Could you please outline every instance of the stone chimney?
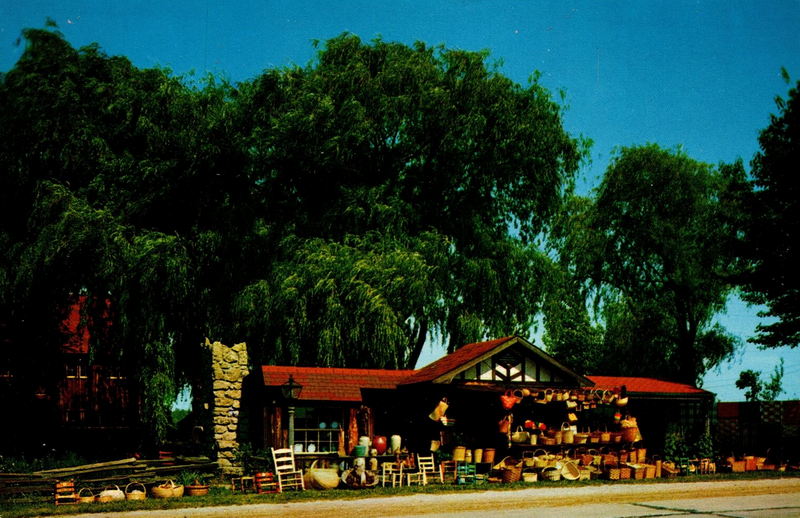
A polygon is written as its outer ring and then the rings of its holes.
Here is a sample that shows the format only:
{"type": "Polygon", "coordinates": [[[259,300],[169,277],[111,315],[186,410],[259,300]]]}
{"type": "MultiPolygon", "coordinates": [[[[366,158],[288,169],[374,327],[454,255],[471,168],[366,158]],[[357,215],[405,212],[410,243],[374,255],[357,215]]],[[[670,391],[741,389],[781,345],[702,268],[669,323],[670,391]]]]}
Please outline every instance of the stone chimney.
{"type": "Polygon", "coordinates": [[[212,410],[213,424],[213,435],[217,450],[218,465],[223,474],[241,473],[241,467],[234,464],[234,452],[238,447],[237,436],[243,379],[249,373],[246,343],[240,343],[229,347],[219,342],[211,342],[207,337],[205,345],[211,351],[213,379],[213,406],[212,410]]]}

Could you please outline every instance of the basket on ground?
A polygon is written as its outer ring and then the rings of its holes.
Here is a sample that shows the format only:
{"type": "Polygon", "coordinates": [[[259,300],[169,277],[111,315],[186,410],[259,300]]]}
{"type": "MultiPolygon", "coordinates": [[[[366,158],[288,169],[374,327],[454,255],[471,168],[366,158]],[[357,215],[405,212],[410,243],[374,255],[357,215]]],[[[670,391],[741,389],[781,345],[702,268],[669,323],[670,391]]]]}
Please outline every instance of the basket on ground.
{"type": "Polygon", "coordinates": [[[171,479],[159,485],[155,486],[151,489],[152,496],[155,498],[173,498],[182,497],[184,492],[184,485],[176,485],[171,479]]]}
{"type": "Polygon", "coordinates": [[[95,496],[91,490],[91,489],[84,487],[78,493],[78,503],[91,503],[95,502],[95,496]]]}
{"type": "Polygon", "coordinates": [[[146,489],[144,485],[140,483],[136,482],[130,482],[125,488],[125,496],[126,500],[142,500],[146,499],[146,489]]]}
{"type": "Polygon", "coordinates": [[[315,460],[308,469],[304,476],[305,486],[321,490],[333,489],[337,487],[341,480],[339,470],[336,468],[320,468],[316,467],[317,461],[315,460]]]}

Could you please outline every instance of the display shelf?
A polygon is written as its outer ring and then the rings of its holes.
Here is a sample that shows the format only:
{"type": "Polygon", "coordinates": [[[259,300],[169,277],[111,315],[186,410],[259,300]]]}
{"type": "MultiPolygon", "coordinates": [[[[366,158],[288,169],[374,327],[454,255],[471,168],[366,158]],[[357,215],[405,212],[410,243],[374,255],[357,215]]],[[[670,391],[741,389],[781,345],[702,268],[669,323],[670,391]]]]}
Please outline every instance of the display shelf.
{"type": "Polygon", "coordinates": [[[342,432],[340,428],[330,429],[332,428],[295,428],[294,445],[302,444],[302,452],[296,453],[317,453],[321,454],[330,453],[337,453],[339,449],[339,439],[342,432]]]}

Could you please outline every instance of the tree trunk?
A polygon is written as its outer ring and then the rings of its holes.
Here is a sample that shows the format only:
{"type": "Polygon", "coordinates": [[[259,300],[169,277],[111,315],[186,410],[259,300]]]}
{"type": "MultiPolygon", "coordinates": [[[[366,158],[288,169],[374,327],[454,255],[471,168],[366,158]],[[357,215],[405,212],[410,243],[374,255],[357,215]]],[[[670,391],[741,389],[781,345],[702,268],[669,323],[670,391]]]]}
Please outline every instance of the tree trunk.
{"type": "Polygon", "coordinates": [[[427,336],[428,325],[426,320],[422,320],[418,329],[416,337],[412,338],[413,343],[411,353],[405,366],[406,369],[414,369],[423,349],[427,336]]]}

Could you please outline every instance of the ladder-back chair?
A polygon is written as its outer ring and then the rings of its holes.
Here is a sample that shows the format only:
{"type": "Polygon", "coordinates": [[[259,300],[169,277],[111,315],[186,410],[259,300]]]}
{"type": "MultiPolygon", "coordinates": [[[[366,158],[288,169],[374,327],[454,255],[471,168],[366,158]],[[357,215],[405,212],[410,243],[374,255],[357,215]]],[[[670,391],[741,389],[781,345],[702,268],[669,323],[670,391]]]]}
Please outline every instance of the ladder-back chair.
{"type": "Polygon", "coordinates": [[[395,462],[384,462],[381,466],[381,484],[384,488],[388,482],[393,487],[403,486],[403,464],[395,462]]]}
{"type": "Polygon", "coordinates": [[[434,455],[424,456],[417,454],[417,467],[419,471],[425,473],[426,480],[429,479],[438,479],[440,483],[444,483],[443,473],[436,467],[435,462],[434,455]]]}
{"type": "Polygon", "coordinates": [[[292,449],[276,449],[272,448],[272,454],[276,475],[277,475],[278,489],[280,492],[291,488],[301,490],[305,490],[302,471],[296,468],[295,464],[294,453],[292,449]]]}

